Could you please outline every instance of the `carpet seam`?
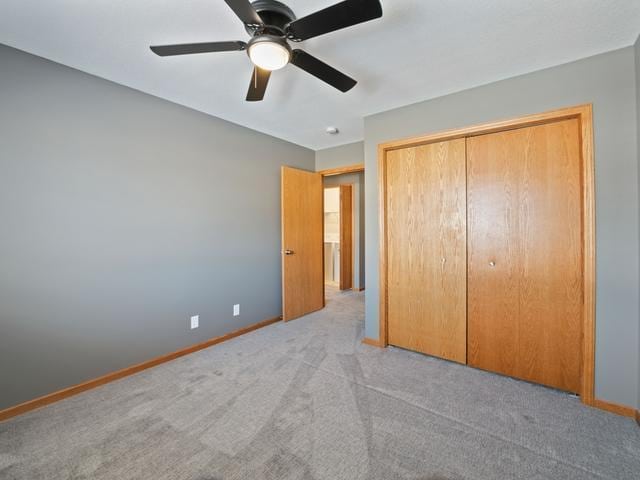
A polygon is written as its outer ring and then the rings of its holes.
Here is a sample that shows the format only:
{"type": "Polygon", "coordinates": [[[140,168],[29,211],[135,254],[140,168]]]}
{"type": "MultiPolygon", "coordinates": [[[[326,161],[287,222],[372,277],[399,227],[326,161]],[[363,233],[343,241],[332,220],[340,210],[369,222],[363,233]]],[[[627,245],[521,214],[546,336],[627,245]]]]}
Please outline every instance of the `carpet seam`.
{"type": "MultiPolygon", "coordinates": [[[[312,364],[302,358],[301,361],[306,365],[328,374],[348,381],[364,388],[368,389],[392,399],[400,401],[406,404],[432,414],[436,416],[466,427],[476,432],[490,437],[519,447],[530,452],[561,464],[606,480],[617,480],[613,477],[607,476],[600,473],[592,471],[578,465],[573,464],[562,459],[556,458],[545,453],[536,451],[529,447],[502,437],[501,436],[448,416],[420,405],[415,404],[403,398],[395,396],[389,393],[374,387],[358,382],[347,377],[312,364]]],[[[289,356],[294,360],[297,358],[289,356]]]]}

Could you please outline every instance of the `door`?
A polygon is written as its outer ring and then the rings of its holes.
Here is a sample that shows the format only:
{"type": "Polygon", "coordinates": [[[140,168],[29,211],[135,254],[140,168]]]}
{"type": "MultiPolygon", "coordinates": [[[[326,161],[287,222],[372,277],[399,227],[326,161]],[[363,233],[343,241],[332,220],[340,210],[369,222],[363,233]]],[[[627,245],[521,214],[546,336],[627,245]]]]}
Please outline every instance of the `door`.
{"type": "Polygon", "coordinates": [[[468,359],[470,365],[572,392],[580,392],[583,300],[582,203],[580,142],[579,120],[571,119],[542,125],[467,138],[468,186],[468,359]]]}
{"type": "Polygon", "coordinates": [[[351,289],[353,285],[352,281],[353,279],[353,204],[352,185],[340,185],[340,246],[340,290],[344,290],[351,289]]]}
{"type": "Polygon", "coordinates": [[[387,155],[386,194],[387,230],[386,234],[387,252],[387,310],[388,340],[390,344],[462,363],[466,363],[466,256],[465,139],[455,140],[389,151],[387,155]]]}
{"type": "Polygon", "coordinates": [[[283,320],[287,321],[320,309],[324,307],[323,238],[323,184],[321,174],[282,166],[281,177],[282,254],[283,320]]]}

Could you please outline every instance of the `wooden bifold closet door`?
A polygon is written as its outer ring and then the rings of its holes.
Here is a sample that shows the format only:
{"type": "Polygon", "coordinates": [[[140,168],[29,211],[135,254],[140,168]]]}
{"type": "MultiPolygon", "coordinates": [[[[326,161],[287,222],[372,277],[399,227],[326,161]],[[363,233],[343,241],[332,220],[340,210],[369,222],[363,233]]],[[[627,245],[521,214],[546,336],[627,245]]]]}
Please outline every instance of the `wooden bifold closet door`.
{"type": "Polygon", "coordinates": [[[437,356],[462,363],[466,362],[466,210],[465,187],[465,138],[449,141],[390,151],[387,155],[387,180],[386,207],[388,222],[387,250],[388,254],[387,284],[389,344],[437,356]]]}
{"type": "Polygon", "coordinates": [[[416,146],[387,149],[384,160],[384,277],[386,337],[389,344],[432,355],[571,392],[583,392],[582,380],[585,278],[584,178],[580,119],[572,118],[416,146]]]}
{"type": "Polygon", "coordinates": [[[580,127],[577,118],[535,126],[467,138],[468,244],[468,363],[473,366],[572,392],[581,392],[581,358],[583,306],[582,198],[580,127]]]}

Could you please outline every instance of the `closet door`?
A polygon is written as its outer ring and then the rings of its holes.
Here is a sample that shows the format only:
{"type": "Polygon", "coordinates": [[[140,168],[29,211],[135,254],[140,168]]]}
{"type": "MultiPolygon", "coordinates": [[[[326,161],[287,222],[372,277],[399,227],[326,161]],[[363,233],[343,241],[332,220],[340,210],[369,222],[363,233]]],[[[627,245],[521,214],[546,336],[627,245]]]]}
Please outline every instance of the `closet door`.
{"type": "Polygon", "coordinates": [[[580,134],[578,120],[572,119],[532,127],[467,138],[468,196],[468,359],[469,365],[573,392],[580,392],[582,318],[583,314],[582,225],[580,134]]]}
{"type": "Polygon", "coordinates": [[[462,363],[466,363],[466,213],[465,184],[465,139],[449,141],[387,152],[387,205],[387,296],[388,340],[390,344],[462,363]]]}

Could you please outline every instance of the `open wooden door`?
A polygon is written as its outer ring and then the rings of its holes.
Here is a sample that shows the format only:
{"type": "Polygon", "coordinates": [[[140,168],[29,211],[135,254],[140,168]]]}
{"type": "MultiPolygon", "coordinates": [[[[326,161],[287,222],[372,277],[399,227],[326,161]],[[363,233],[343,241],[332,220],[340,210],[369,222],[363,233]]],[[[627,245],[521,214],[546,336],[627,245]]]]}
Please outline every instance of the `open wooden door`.
{"type": "Polygon", "coordinates": [[[340,290],[344,290],[351,289],[353,285],[352,278],[353,280],[353,204],[352,185],[340,185],[340,286],[340,290]]]}
{"type": "Polygon", "coordinates": [[[281,176],[282,248],[282,281],[283,303],[283,320],[287,321],[324,308],[323,219],[323,183],[321,174],[283,166],[281,176]]]}

